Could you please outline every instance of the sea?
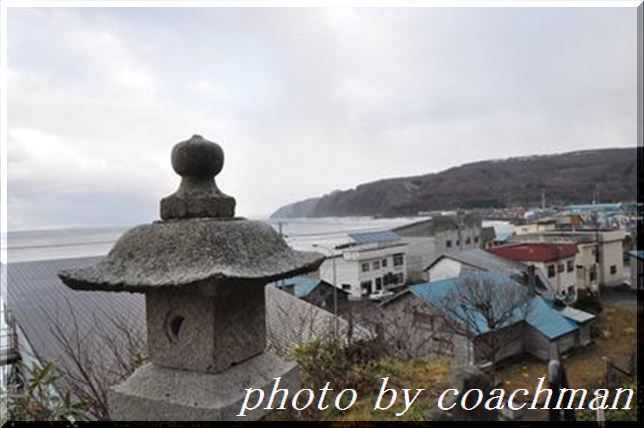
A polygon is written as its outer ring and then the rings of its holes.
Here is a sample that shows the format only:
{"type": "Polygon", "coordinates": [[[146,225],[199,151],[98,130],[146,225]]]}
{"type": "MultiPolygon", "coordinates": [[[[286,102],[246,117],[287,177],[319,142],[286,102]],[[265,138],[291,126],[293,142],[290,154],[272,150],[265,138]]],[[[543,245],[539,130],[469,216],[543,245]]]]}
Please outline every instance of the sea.
{"type": "MultiPolygon", "coordinates": [[[[134,225],[125,226],[64,228],[56,229],[13,231],[8,232],[4,244],[7,250],[7,262],[9,263],[106,255],[120,236],[134,225]]],[[[350,233],[369,232],[387,230],[403,225],[424,220],[431,217],[408,217],[386,218],[360,217],[329,217],[327,218],[305,218],[283,219],[262,218],[256,219],[267,223],[282,235],[289,245],[297,250],[310,251],[331,252],[333,247],[344,243],[351,242],[350,233]]],[[[483,223],[484,226],[494,226],[498,237],[505,235],[511,228],[508,222],[492,221],[483,223]]]]}

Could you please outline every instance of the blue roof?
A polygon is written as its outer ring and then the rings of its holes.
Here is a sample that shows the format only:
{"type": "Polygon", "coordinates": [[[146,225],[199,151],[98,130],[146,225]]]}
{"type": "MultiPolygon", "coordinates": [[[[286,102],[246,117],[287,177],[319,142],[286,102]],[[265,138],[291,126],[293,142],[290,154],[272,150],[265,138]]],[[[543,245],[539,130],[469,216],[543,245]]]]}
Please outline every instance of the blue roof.
{"type": "Polygon", "coordinates": [[[535,297],[532,301],[530,310],[526,320],[528,324],[539,331],[547,337],[553,339],[572,332],[578,329],[577,324],[563,315],[542,297],[535,297]]]}
{"type": "MultiPolygon", "coordinates": [[[[525,321],[547,337],[552,339],[571,332],[578,328],[576,323],[563,315],[540,296],[533,296],[530,301],[530,306],[525,321]]],[[[453,278],[445,280],[418,284],[410,286],[409,290],[415,295],[431,305],[439,304],[443,299],[448,298],[451,291],[458,286],[461,278],[453,278]]],[[[500,272],[478,272],[471,273],[475,276],[492,280],[501,287],[524,287],[500,272]]],[[[478,336],[490,331],[483,316],[478,314],[472,314],[476,327],[476,332],[478,336]]],[[[523,312],[518,307],[514,318],[509,320],[507,326],[523,320],[523,312]]]]}
{"type": "Polygon", "coordinates": [[[371,243],[384,242],[400,240],[400,236],[391,231],[388,230],[386,231],[366,232],[362,233],[350,233],[349,236],[355,241],[360,244],[371,243]]]}
{"type": "Polygon", "coordinates": [[[640,260],[644,260],[644,250],[639,250],[637,251],[633,251],[629,252],[630,255],[640,260]]]}
{"type": "Polygon", "coordinates": [[[304,276],[297,276],[269,284],[270,285],[282,289],[290,287],[293,287],[295,297],[304,297],[308,295],[312,290],[316,288],[320,281],[316,279],[304,276]]]}

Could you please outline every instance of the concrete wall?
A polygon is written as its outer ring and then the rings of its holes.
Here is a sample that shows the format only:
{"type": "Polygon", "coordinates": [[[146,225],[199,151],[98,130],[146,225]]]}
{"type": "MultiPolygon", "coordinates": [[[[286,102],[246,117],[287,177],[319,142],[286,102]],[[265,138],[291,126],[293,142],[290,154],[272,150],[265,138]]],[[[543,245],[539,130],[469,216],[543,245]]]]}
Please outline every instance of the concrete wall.
{"type": "Polygon", "coordinates": [[[426,280],[429,282],[438,281],[446,279],[455,278],[459,276],[461,272],[462,268],[462,263],[458,262],[458,261],[446,258],[443,258],[433,266],[426,273],[426,280]]]}
{"type": "Polygon", "coordinates": [[[539,269],[544,273],[550,284],[551,288],[555,294],[570,296],[570,302],[576,300],[577,294],[577,275],[575,261],[575,257],[568,258],[550,262],[525,262],[525,264],[532,265],[539,269]],[[548,276],[548,268],[553,265],[555,273],[553,277],[548,276]],[[568,263],[572,261],[572,270],[568,272],[568,263]],[[559,272],[560,265],[563,265],[563,272],[559,272]]]}
{"type": "Polygon", "coordinates": [[[577,273],[577,286],[578,290],[582,290],[590,292],[594,292],[598,291],[599,283],[599,267],[596,261],[597,242],[582,243],[584,242],[578,244],[578,252],[575,258],[575,262],[577,273]],[[595,271],[594,278],[592,274],[595,271]]]}
{"type": "MultiPolygon", "coordinates": [[[[443,254],[464,250],[477,248],[481,248],[481,227],[476,225],[462,225],[456,228],[434,232],[432,236],[414,236],[414,230],[407,230],[402,236],[402,242],[407,244],[408,263],[407,264],[407,274],[411,282],[420,282],[425,280],[424,269],[439,256],[443,254]]],[[[418,231],[419,235],[423,231],[418,231]]]]}
{"type": "Polygon", "coordinates": [[[618,240],[614,241],[603,241],[600,250],[600,284],[604,286],[618,285],[623,284],[624,280],[623,249],[623,240],[618,240]]]}
{"type": "Polygon", "coordinates": [[[436,249],[436,242],[434,237],[405,237],[401,240],[407,244],[407,273],[408,277],[411,282],[420,282],[424,281],[423,270],[439,255],[436,249]]]}
{"type": "Polygon", "coordinates": [[[320,268],[320,278],[326,282],[347,291],[352,299],[360,299],[377,290],[376,280],[380,279],[383,289],[404,285],[407,279],[406,270],[407,248],[404,244],[395,246],[358,250],[346,250],[341,257],[325,260],[320,268]],[[384,285],[384,277],[389,274],[402,274],[402,280],[396,284],[384,285]],[[394,266],[394,258],[395,254],[402,254],[403,261],[402,265],[394,266]],[[365,293],[362,288],[361,283],[371,281],[370,289],[365,293]],[[333,259],[336,264],[336,285],[333,280],[333,259]],[[362,265],[369,264],[368,271],[363,272],[362,265]],[[374,262],[377,262],[378,268],[374,267],[374,262]],[[348,289],[342,285],[349,285],[348,289]],[[383,261],[387,265],[383,267],[383,261]]]}

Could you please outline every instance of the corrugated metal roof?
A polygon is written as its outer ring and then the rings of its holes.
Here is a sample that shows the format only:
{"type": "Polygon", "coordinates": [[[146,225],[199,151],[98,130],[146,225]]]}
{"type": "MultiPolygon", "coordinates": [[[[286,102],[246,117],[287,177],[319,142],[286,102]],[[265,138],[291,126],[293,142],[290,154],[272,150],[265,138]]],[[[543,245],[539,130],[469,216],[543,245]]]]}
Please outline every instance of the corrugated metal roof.
{"type": "Polygon", "coordinates": [[[388,230],[386,231],[367,232],[359,233],[350,233],[349,237],[356,241],[357,243],[362,244],[370,243],[387,242],[400,240],[400,236],[393,232],[388,230]]]}
{"type": "MultiPolygon", "coordinates": [[[[100,257],[83,258],[64,259],[30,262],[14,263],[7,265],[7,306],[13,311],[17,321],[40,361],[69,362],[53,337],[50,330],[51,318],[55,318],[68,334],[75,332],[74,323],[78,324],[77,334],[85,339],[88,347],[96,345],[93,334],[97,319],[103,321],[108,320],[111,314],[124,318],[132,328],[139,329],[145,338],[145,303],[143,294],[90,291],[75,291],[65,286],[56,275],[60,269],[92,265],[98,261],[100,257]]],[[[304,340],[327,333],[329,326],[333,325],[333,314],[274,287],[266,287],[267,329],[269,345],[276,349],[285,350],[304,340]]],[[[105,354],[96,352],[96,364],[110,364],[105,354]]],[[[354,325],[355,337],[366,337],[367,331],[354,325]]],[[[339,319],[340,332],[347,330],[347,321],[339,319]]],[[[108,321],[104,327],[113,329],[115,338],[119,333],[108,321]]]]}
{"type": "MultiPolygon", "coordinates": [[[[578,328],[574,322],[569,320],[551,306],[541,296],[535,296],[530,299],[529,309],[525,318],[526,322],[546,336],[551,339],[573,332],[578,328]]],[[[413,285],[409,287],[411,292],[431,305],[439,304],[447,299],[452,291],[460,285],[461,277],[438,281],[413,285]]],[[[494,281],[502,287],[523,287],[500,272],[476,272],[474,276],[494,281]]],[[[489,331],[486,320],[481,316],[474,315],[477,335],[483,334],[489,331]]],[[[517,310],[514,319],[508,322],[507,326],[511,325],[524,319],[523,311],[517,310]]]]}

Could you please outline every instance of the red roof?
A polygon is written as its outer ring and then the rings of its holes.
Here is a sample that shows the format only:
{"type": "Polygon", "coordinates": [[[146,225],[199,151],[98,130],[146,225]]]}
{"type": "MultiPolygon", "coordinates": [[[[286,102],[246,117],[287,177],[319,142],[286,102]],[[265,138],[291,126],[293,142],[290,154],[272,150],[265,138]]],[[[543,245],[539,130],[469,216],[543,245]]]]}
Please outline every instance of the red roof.
{"type": "Polygon", "coordinates": [[[498,256],[517,261],[546,262],[558,260],[567,258],[574,257],[577,252],[577,245],[574,243],[552,243],[540,242],[538,243],[521,243],[505,245],[491,248],[488,251],[498,256]]]}

